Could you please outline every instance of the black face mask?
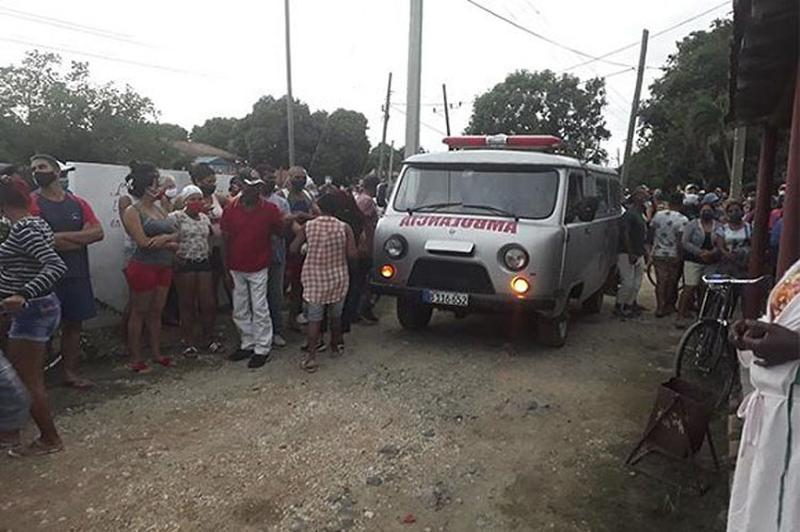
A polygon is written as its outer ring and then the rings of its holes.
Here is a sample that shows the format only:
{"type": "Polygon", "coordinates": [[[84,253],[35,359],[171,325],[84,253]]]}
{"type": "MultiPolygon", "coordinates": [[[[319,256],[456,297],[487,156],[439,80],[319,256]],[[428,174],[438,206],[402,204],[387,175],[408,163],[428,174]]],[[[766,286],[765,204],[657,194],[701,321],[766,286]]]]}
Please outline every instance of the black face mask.
{"type": "Polygon", "coordinates": [[[710,210],[705,210],[700,213],[700,217],[705,221],[709,221],[714,219],[714,212],[710,210]]]}
{"type": "Polygon", "coordinates": [[[199,187],[205,196],[209,196],[215,192],[217,188],[217,184],[203,184],[205,185],[200,185],[199,187]]]}
{"type": "Polygon", "coordinates": [[[54,172],[35,172],[33,176],[35,181],[39,187],[44,188],[48,186],[56,180],[59,176],[54,172]]]}
{"type": "Polygon", "coordinates": [[[305,181],[296,180],[292,180],[291,185],[292,189],[296,192],[299,192],[303,190],[305,186],[305,181]]]}
{"type": "Polygon", "coordinates": [[[742,220],[743,216],[743,214],[742,213],[737,211],[738,212],[733,212],[728,215],[728,217],[731,222],[738,223],[742,220]]]}

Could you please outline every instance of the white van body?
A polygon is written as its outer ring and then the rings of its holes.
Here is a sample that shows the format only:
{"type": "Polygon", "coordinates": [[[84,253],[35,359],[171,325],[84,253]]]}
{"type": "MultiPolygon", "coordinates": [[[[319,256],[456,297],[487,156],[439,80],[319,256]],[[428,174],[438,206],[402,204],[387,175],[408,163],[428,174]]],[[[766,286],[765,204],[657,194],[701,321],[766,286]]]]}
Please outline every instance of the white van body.
{"type": "Polygon", "coordinates": [[[570,299],[581,303],[587,311],[599,311],[607,279],[615,266],[622,193],[617,172],[606,167],[584,164],[572,158],[538,152],[513,150],[475,149],[412,156],[405,161],[385,213],[376,230],[372,282],[375,292],[398,296],[398,317],[403,327],[414,328],[427,326],[433,308],[449,309],[461,314],[483,311],[534,312],[537,316],[541,342],[560,347],[566,339],[570,299]]]}

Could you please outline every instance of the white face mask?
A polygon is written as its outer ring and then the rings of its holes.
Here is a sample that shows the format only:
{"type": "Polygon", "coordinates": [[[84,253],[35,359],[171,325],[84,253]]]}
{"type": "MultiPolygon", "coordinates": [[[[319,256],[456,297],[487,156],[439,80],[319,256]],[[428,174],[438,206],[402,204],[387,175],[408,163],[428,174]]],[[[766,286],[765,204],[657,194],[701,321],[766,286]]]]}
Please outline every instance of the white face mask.
{"type": "Polygon", "coordinates": [[[173,187],[165,189],[164,194],[168,199],[173,199],[177,196],[178,192],[178,191],[177,187],[173,187]]]}

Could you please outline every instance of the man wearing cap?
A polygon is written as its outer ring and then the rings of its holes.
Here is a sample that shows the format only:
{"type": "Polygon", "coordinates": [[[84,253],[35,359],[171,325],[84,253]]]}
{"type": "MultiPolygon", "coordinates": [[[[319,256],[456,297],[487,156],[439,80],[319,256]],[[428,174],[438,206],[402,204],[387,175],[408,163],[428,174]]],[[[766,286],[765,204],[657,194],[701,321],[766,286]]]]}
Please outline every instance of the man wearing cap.
{"type": "Polygon", "coordinates": [[[249,358],[248,368],[258,368],[268,362],[273,340],[273,332],[267,295],[269,268],[272,257],[272,236],[280,234],[283,228],[283,220],[279,208],[261,197],[263,181],[254,169],[243,180],[242,192],[226,206],[220,224],[225,244],[227,262],[234,284],[232,296],[233,302],[233,320],[239,331],[241,339],[240,348],[228,358],[235,361],[249,358]]]}
{"type": "Polygon", "coordinates": [[[83,199],[66,190],[62,179],[63,167],[59,161],[50,155],[38,154],[30,159],[34,182],[39,188],[39,192],[32,195],[32,213],[41,217],[50,225],[55,237],[55,248],[67,266],[67,271],[53,290],[61,302],[61,346],[63,361],[63,381],[65,385],[81,389],[89,388],[92,384],[78,375],[82,322],[96,316],[95,300],[91,284],[87,246],[104,238],[103,230],[90,205],[83,199]]]}

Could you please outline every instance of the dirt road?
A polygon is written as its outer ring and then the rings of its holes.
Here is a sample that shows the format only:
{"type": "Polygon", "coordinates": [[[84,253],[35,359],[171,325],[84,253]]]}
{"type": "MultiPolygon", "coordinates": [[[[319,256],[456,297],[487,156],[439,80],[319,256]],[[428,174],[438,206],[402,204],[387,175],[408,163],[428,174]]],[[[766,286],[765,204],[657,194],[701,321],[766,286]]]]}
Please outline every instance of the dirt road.
{"type": "Polygon", "coordinates": [[[668,376],[672,350],[679,336],[670,323],[651,318],[626,322],[611,320],[609,299],[602,315],[576,318],[567,347],[558,351],[538,347],[524,323],[512,324],[502,317],[475,316],[460,320],[438,313],[430,330],[416,335],[399,329],[388,301],[384,301],[381,326],[356,328],[343,359],[325,359],[318,374],[306,375],[296,367],[298,336],[261,371],[211,357],[182,362],[180,368],[132,378],[116,361],[91,368],[99,386],[86,394],[54,388],[52,398],[67,447],[65,453],[33,460],[0,459],[0,530],[366,530],[385,531],[552,530],[563,531],[720,530],[726,494],[724,477],[702,498],[634,473],[621,463],[642,431],[658,384],[668,376]]]}

